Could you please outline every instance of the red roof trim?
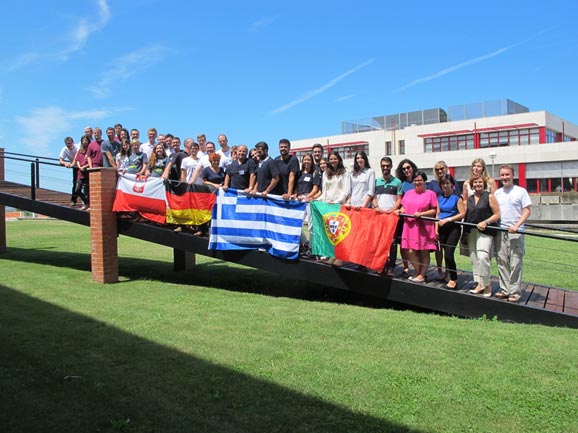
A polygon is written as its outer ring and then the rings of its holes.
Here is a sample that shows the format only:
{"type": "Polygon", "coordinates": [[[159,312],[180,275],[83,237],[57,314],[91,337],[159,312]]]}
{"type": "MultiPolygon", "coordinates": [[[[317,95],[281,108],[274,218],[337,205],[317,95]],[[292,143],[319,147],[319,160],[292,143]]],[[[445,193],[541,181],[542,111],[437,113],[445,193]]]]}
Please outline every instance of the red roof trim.
{"type": "Polygon", "coordinates": [[[460,135],[474,132],[471,130],[458,130],[456,131],[451,131],[434,133],[424,134],[418,134],[418,137],[423,138],[430,137],[445,136],[456,135],[460,135]]]}
{"type": "Polygon", "coordinates": [[[508,125],[483,128],[478,128],[474,131],[477,132],[483,132],[500,130],[519,129],[527,128],[532,127],[538,127],[538,124],[534,123],[525,123],[527,124],[508,125]]]}
{"type": "MultiPolygon", "coordinates": [[[[356,145],[362,145],[369,144],[369,142],[367,141],[351,141],[353,142],[333,143],[329,144],[325,144],[323,145],[324,149],[331,149],[331,148],[344,146],[351,145],[349,146],[356,145]]],[[[313,147],[311,146],[307,146],[309,147],[293,148],[292,147],[291,151],[298,151],[309,150],[313,147]]]]}
{"type": "Polygon", "coordinates": [[[435,133],[423,134],[419,134],[418,137],[422,138],[433,137],[446,136],[459,135],[471,133],[487,132],[492,131],[507,130],[528,128],[533,127],[538,127],[539,125],[535,123],[524,123],[526,124],[507,125],[482,128],[476,128],[472,130],[462,130],[441,132],[435,133]]]}

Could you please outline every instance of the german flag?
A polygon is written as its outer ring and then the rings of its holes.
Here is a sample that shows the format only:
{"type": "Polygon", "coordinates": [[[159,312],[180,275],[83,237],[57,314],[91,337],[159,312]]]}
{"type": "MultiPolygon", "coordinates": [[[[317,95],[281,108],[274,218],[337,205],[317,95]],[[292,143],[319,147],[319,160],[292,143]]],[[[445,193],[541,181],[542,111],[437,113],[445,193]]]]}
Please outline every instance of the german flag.
{"type": "Polygon", "coordinates": [[[182,182],[174,182],[166,181],[166,200],[167,204],[166,213],[166,222],[170,224],[199,226],[210,221],[212,209],[216,199],[215,188],[205,185],[193,185],[182,182]]]}

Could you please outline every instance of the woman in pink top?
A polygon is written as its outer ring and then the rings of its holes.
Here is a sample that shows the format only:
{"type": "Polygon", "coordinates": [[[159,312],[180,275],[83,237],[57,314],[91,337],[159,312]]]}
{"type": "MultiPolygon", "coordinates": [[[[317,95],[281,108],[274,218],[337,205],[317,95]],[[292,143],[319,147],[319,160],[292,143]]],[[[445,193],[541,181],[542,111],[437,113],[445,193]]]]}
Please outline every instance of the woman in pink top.
{"type": "Polygon", "coordinates": [[[402,199],[402,208],[395,213],[402,213],[414,216],[412,217],[405,217],[404,222],[401,247],[408,251],[408,257],[415,271],[415,275],[409,279],[417,283],[424,283],[426,274],[430,263],[430,252],[436,250],[436,240],[435,225],[434,221],[430,221],[422,220],[421,217],[436,217],[438,204],[436,195],[433,191],[426,189],[425,183],[427,179],[425,172],[418,170],[413,179],[414,189],[406,192],[402,199]]]}

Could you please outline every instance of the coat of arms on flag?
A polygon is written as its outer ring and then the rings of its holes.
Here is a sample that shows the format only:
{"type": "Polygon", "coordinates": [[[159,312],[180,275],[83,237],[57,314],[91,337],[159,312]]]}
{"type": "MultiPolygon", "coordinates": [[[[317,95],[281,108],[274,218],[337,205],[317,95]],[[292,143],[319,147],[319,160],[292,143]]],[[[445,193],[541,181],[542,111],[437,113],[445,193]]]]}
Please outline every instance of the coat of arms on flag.
{"type": "Polygon", "coordinates": [[[364,266],[377,272],[381,272],[385,265],[393,238],[398,219],[396,214],[377,213],[374,209],[364,208],[358,210],[346,208],[340,204],[333,204],[315,201],[310,204],[313,218],[312,253],[315,255],[332,257],[364,266]]]}
{"type": "Polygon", "coordinates": [[[330,212],[323,215],[324,226],[325,228],[326,234],[331,242],[334,246],[340,243],[349,235],[351,228],[351,221],[347,214],[339,212],[330,212]]]}

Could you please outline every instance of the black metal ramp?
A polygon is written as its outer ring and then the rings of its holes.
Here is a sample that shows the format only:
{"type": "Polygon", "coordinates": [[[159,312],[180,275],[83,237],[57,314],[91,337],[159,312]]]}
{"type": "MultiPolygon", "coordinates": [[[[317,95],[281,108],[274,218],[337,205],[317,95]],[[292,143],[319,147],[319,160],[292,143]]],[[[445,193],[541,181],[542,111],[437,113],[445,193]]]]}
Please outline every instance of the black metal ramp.
{"type": "MultiPolygon", "coordinates": [[[[467,293],[467,289],[471,287],[472,275],[467,272],[461,272],[459,280],[461,290],[447,290],[431,276],[429,283],[420,284],[398,277],[387,277],[346,266],[338,268],[312,260],[285,261],[258,251],[208,251],[208,239],[197,237],[185,232],[175,232],[165,227],[119,219],[118,224],[118,234],[124,235],[173,248],[272,272],[285,277],[299,279],[336,288],[373,296],[397,303],[462,317],[475,318],[496,318],[501,321],[506,321],[578,328],[578,292],[526,283],[520,303],[511,303],[493,298],[485,298],[467,293]]],[[[78,209],[44,201],[34,200],[11,192],[6,182],[0,182],[0,205],[10,206],[86,226],[90,225],[89,213],[78,209]]]]}

